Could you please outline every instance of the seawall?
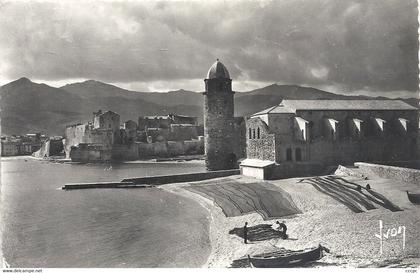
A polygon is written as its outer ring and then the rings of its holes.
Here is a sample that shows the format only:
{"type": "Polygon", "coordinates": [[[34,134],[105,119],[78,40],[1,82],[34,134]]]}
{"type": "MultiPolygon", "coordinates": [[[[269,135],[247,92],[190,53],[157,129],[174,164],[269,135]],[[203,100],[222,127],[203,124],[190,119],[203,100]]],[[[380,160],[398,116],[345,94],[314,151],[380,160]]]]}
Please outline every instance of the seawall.
{"type": "Polygon", "coordinates": [[[358,172],[359,172],[368,177],[373,175],[381,178],[392,179],[415,184],[420,186],[420,170],[407,168],[399,167],[384,165],[374,164],[362,162],[355,162],[354,165],[358,168],[358,172]]]}
{"type": "Polygon", "coordinates": [[[70,184],[66,184],[61,188],[64,190],[84,189],[101,188],[138,188],[151,187],[151,185],[137,184],[130,182],[97,182],[95,183],[84,183],[70,184]]]}
{"type": "Polygon", "coordinates": [[[138,184],[160,185],[172,183],[178,183],[199,181],[203,180],[240,174],[240,169],[233,169],[231,170],[212,171],[206,172],[197,173],[179,174],[175,175],[153,176],[147,177],[131,178],[123,179],[122,182],[132,182],[138,184]]]}
{"type": "Polygon", "coordinates": [[[234,169],[232,170],[210,171],[211,172],[192,173],[171,175],[129,178],[124,179],[120,182],[106,182],[88,183],[70,184],[66,184],[61,188],[64,190],[85,189],[102,188],[136,188],[156,186],[159,185],[175,183],[192,182],[222,177],[241,174],[239,169],[234,169]]]}

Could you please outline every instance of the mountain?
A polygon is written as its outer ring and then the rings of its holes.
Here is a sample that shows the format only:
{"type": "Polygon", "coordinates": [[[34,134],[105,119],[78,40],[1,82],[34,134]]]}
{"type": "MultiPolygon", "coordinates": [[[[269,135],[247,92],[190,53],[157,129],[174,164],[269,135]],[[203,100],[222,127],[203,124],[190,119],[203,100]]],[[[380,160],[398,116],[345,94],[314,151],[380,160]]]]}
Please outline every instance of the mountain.
{"type": "MultiPolygon", "coordinates": [[[[56,88],[43,84],[37,84],[26,78],[22,78],[0,87],[1,131],[2,135],[23,134],[30,132],[42,132],[52,135],[63,135],[66,125],[86,122],[92,119],[92,112],[100,109],[111,110],[120,114],[122,122],[129,119],[137,120],[139,115],[157,115],[173,113],[188,115],[200,116],[202,105],[181,104],[174,105],[175,99],[170,103],[165,104],[152,102],[160,99],[153,97],[153,92],[149,101],[142,98],[149,97],[149,93],[128,91],[109,84],[93,81],[88,81],[64,86],[60,88],[56,88]]],[[[192,95],[202,96],[189,91],[185,96],[192,95]]],[[[189,103],[189,99],[181,99],[177,101],[189,103]]],[[[166,95],[161,93],[162,98],[166,95]]]]}
{"type": "MultiPolygon", "coordinates": [[[[66,125],[92,120],[92,112],[99,109],[106,110],[111,110],[120,114],[122,122],[129,119],[135,120],[142,115],[160,115],[172,113],[195,116],[202,122],[204,96],[197,92],[182,90],[163,92],[135,92],[97,81],[90,80],[83,82],[70,84],[57,88],[42,84],[35,83],[26,78],[22,78],[0,87],[0,111],[2,135],[21,134],[32,132],[42,132],[52,135],[63,135],[66,125]]],[[[335,94],[313,88],[290,85],[280,85],[275,84],[248,92],[236,92],[235,97],[235,116],[241,116],[248,115],[278,104],[284,99],[372,99],[372,97],[360,96],[348,96],[335,94]]],[[[418,106],[417,99],[404,100],[412,105],[418,106]]]]}
{"type": "Polygon", "coordinates": [[[39,131],[57,133],[59,126],[76,121],[81,120],[82,116],[80,112],[73,106],[79,104],[82,99],[65,91],[42,84],[37,84],[24,77],[18,80],[5,85],[0,88],[1,130],[1,134],[20,134],[39,131]]]}
{"type": "Polygon", "coordinates": [[[200,105],[203,101],[203,95],[197,92],[187,91],[182,89],[174,91],[164,92],[151,92],[131,91],[117,87],[116,86],[92,80],[89,80],[84,82],[68,84],[59,88],[71,93],[86,98],[116,97],[128,99],[141,99],[151,103],[169,106],[175,106],[184,104],[187,105],[200,105]]]}

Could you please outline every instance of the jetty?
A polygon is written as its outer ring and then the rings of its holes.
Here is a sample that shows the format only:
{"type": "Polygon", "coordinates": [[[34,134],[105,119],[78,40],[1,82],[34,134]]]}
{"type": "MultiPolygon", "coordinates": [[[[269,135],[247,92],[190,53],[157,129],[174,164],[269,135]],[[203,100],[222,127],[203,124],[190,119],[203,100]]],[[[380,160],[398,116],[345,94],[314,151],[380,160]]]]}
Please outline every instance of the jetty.
{"type": "Polygon", "coordinates": [[[143,188],[156,186],[166,184],[177,183],[192,182],[216,178],[223,177],[240,174],[240,169],[233,169],[231,170],[213,171],[194,173],[190,173],[170,175],[156,176],[152,176],[133,178],[128,178],[124,179],[120,182],[106,182],[84,183],[65,184],[62,188],[64,190],[84,189],[105,188],[143,188]]]}
{"type": "Polygon", "coordinates": [[[66,184],[61,188],[64,190],[69,190],[84,189],[105,188],[142,188],[153,187],[153,185],[141,184],[139,184],[131,182],[97,182],[93,183],[84,183],[66,184]]]}

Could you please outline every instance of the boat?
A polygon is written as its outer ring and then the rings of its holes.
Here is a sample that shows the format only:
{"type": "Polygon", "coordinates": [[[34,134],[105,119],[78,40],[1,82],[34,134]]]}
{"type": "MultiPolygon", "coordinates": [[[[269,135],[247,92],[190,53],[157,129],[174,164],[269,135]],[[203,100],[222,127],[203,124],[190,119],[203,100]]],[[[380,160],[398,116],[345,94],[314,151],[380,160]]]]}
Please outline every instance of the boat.
{"type": "Polygon", "coordinates": [[[416,204],[420,204],[420,193],[412,193],[408,191],[407,190],[407,195],[410,202],[416,204]]]}
{"type": "Polygon", "coordinates": [[[320,245],[316,247],[295,251],[286,252],[284,251],[279,251],[254,255],[252,256],[248,255],[248,260],[251,267],[262,268],[270,268],[287,267],[291,267],[303,264],[307,262],[314,261],[322,258],[323,252],[324,250],[328,252],[329,250],[320,245]]]}

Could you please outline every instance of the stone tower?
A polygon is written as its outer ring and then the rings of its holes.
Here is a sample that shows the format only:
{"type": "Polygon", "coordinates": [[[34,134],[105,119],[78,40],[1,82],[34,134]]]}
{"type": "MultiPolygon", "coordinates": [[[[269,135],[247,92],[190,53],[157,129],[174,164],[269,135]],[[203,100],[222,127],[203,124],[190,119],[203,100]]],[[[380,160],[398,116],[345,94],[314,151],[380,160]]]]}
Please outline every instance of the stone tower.
{"type": "Polygon", "coordinates": [[[234,93],[232,89],[230,76],[228,70],[218,59],[209,69],[205,82],[204,121],[205,152],[206,156],[206,166],[208,170],[220,170],[236,168],[237,164],[233,145],[235,145],[234,132],[234,93]]]}

